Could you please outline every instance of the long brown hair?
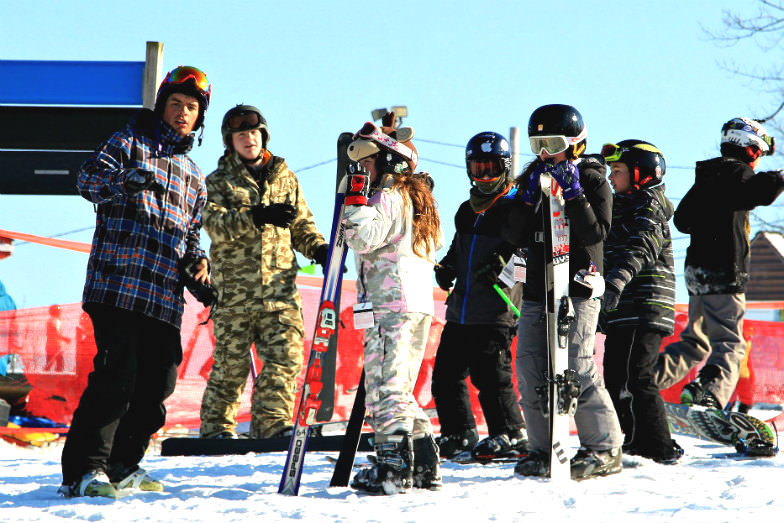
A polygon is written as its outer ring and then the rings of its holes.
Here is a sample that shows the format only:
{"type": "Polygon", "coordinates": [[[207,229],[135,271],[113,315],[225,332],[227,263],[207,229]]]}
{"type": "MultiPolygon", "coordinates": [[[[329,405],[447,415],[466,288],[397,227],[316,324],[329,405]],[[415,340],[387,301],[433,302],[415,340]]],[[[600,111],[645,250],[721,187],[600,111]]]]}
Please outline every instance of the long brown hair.
{"type": "Polygon", "coordinates": [[[437,205],[430,188],[421,178],[406,173],[402,174],[394,174],[391,189],[401,191],[406,197],[406,206],[410,200],[413,210],[412,250],[418,256],[431,261],[435,261],[435,247],[441,237],[441,227],[440,220],[437,210],[437,205]]]}

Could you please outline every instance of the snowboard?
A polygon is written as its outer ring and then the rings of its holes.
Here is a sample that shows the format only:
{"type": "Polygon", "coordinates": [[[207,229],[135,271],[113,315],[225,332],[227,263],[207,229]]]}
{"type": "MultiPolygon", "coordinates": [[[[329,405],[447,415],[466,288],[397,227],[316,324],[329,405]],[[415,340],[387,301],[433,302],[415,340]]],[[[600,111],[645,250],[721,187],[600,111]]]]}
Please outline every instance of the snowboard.
{"type": "MultiPolygon", "coordinates": [[[[171,437],[163,440],[161,444],[161,456],[227,455],[244,454],[248,453],[283,452],[288,450],[291,439],[290,435],[272,438],[258,439],[213,439],[178,437],[171,437]]],[[[336,452],[341,449],[344,437],[341,433],[336,435],[311,436],[308,441],[308,451],[331,451],[336,452]]],[[[362,433],[358,441],[358,448],[362,451],[368,451],[372,450],[369,440],[370,433],[362,433]]]]}
{"type": "Polygon", "coordinates": [[[545,261],[545,304],[547,331],[547,344],[548,364],[545,391],[537,390],[538,395],[546,395],[546,401],[542,402],[546,407],[550,423],[550,478],[554,480],[566,480],[571,478],[569,456],[567,445],[570,433],[569,416],[574,414],[578,402],[574,388],[577,382],[573,371],[568,369],[568,330],[574,318],[574,311],[569,295],[569,224],[566,216],[565,205],[560,186],[553,177],[545,172],[540,179],[543,196],[542,201],[543,233],[545,261]]]}
{"type": "Polygon", "coordinates": [[[664,403],[671,432],[734,447],[739,454],[754,456],[775,456],[778,451],[776,436],[771,427],[761,420],[743,413],[710,408],[699,406],[692,406],[670,403],[664,403]]]}

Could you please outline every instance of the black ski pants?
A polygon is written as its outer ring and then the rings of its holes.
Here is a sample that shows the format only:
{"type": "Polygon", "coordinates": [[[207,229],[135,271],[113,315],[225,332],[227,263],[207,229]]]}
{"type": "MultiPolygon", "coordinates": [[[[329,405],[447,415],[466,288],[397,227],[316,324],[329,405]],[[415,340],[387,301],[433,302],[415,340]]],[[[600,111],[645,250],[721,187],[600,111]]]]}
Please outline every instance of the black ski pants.
{"type": "Polygon", "coordinates": [[[113,482],[137,468],[149,444],[151,436],[164,425],[166,412],[163,401],[174,392],[177,376],[177,366],[183,360],[179,328],[134,312],[96,304],[87,304],[86,309],[93,323],[97,350],[92,371],[73,417],[62,455],[63,484],[70,486],[91,470],[104,470],[113,482]]]}
{"type": "Polygon", "coordinates": [[[660,351],[663,336],[660,332],[637,326],[611,327],[606,334],[603,365],[605,385],[611,397],[625,436],[625,444],[633,449],[637,454],[654,459],[664,459],[673,457],[673,445],[662,398],[654,378],[654,367],[660,351]]]}
{"type": "Polygon", "coordinates": [[[464,325],[448,321],[442,332],[434,363],[431,388],[440,422],[442,435],[457,434],[476,427],[466,381],[468,376],[479,391],[478,398],[491,436],[523,428],[523,421],[512,379],[511,352],[510,346],[516,328],[493,325],[464,325]]]}

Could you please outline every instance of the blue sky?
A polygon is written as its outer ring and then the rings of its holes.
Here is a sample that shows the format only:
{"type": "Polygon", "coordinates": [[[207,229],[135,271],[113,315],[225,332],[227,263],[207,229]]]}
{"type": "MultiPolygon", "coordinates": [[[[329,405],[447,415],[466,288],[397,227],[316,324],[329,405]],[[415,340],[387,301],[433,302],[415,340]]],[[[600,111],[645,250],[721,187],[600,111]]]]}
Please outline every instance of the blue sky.
{"type": "MultiPolygon", "coordinates": [[[[677,204],[692,182],[694,162],[717,155],[720,126],[733,116],[761,117],[773,111],[781,101],[758,85],[732,73],[720,65],[736,63],[759,69],[780,56],[747,42],[727,47],[712,41],[702,29],[721,30],[723,11],[740,5],[741,14],[752,15],[757,4],[727,1],[647,2],[636,5],[621,1],[545,2],[512,1],[280,2],[156,2],[112,3],[42,1],[29,3],[0,0],[0,56],[8,60],[144,60],[146,40],[164,42],[163,66],[166,71],[182,63],[204,69],[214,86],[204,143],[190,155],[206,174],[213,170],[223,149],[219,129],[223,113],[238,102],[257,105],[268,120],[271,135],[270,150],[297,172],[320,229],[328,234],[332,212],[335,144],[339,132],[357,130],[375,108],[406,104],[410,115],[403,123],[415,127],[421,169],[430,172],[436,182],[435,193],[448,240],[453,233],[453,214],[470,189],[464,168],[464,144],[476,133],[490,129],[508,136],[510,127],[520,127],[522,160],[530,160],[525,131],[530,113],[547,102],[576,105],[588,126],[588,152],[597,152],[603,142],[640,138],[660,146],[667,160],[667,195],[677,204]]],[[[13,256],[0,262],[0,278],[20,308],[80,301],[88,255],[17,242],[13,256]]],[[[91,204],[79,197],[0,195],[0,228],[48,236],[89,228],[95,223],[91,204]]],[[[687,300],[681,272],[688,238],[674,229],[679,302],[687,300]]],[[[61,237],[89,243],[92,229],[61,237]]],[[[763,170],[781,167],[778,157],[763,161],[763,170]]],[[[760,215],[774,221],[781,213],[775,206],[760,215]]],[[[203,233],[203,247],[209,246],[209,237],[203,233]]],[[[760,229],[753,220],[752,233],[760,229]]]]}

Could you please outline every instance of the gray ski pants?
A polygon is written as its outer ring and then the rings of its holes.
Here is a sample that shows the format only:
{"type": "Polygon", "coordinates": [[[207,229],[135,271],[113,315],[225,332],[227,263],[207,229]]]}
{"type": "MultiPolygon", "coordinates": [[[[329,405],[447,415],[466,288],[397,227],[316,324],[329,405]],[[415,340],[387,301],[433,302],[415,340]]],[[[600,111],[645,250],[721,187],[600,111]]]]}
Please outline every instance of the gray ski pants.
{"type": "MultiPolygon", "coordinates": [[[[593,299],[572,298],[576,316],[568,334],[568,366],[577,373],[581,388],[577,410],[574,417],[581,446],[598,451],[622,447],[623,438],[616,412],[593,359],[596,327],[601,302],[593,299]]],[[[547,453],[549,449],[549,419],[542,415],[535,389],[544,384],[544,374],[547,368],[547,335],[545,311],[542,303],[524,300],[522,304],[518,332],[518,345],[516,359],[516,374],[531,450],[547,453]]]]}
{"type": "Polygon", "coordinates": [[[737,384],[739,377],[740,365],[747,351],[747,344],[743,336],[743,319],[745,311],[745,293],[695,296],[689,297],[688,323],[681,335],[681,340],[667,346],[659,356],[654,372],[654,378],[660,390],[667,389],[685,377],[689,370],[696,366],[707,356],[706,365],[716,365],[720,370],[720,376],[706,387],[717,399],[722,406],[727,404],[737,384]]]}

